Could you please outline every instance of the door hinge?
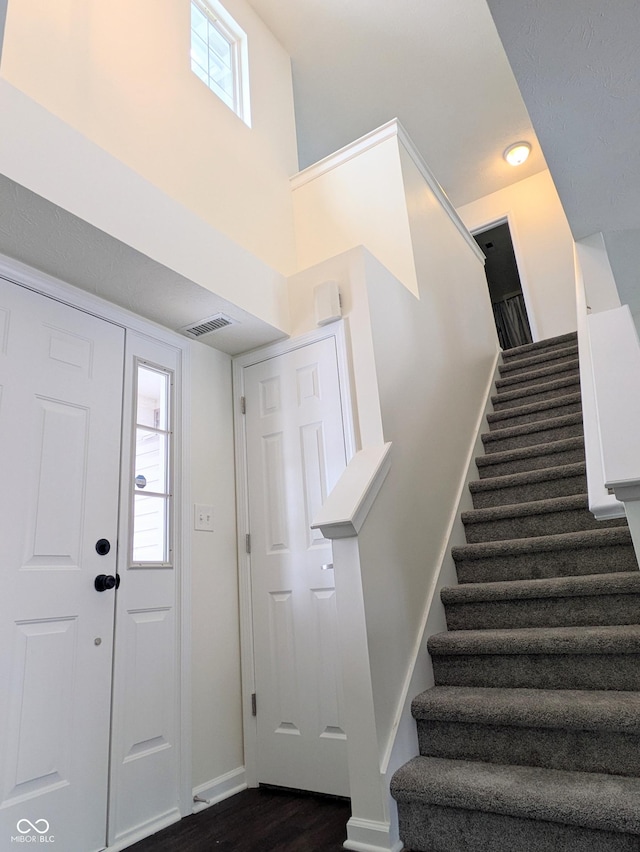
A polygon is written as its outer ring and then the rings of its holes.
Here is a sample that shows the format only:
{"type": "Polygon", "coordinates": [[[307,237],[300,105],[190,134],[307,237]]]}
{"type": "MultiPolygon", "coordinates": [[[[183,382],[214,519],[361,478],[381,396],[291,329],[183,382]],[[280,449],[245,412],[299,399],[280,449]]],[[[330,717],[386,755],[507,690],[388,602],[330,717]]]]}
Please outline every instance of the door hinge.
{"type": "Polygon", "coordinates": [[[251,704],[252,716],[257,716],[257,706],[256,693],[252,693],[251,698],[251,704]]]}
{"type": "Polygon", "coordinates": [[[246,553],[249,554],[251,553],[251,538],[249,533],[247,533],[245,537],[245,545],[246,553]]]}
{"type": "Polygon", "coordinates": [[[242,414],[246,414],[246,400],[245,396],[241,396],[240,401],[241,412],[242,414]]]}

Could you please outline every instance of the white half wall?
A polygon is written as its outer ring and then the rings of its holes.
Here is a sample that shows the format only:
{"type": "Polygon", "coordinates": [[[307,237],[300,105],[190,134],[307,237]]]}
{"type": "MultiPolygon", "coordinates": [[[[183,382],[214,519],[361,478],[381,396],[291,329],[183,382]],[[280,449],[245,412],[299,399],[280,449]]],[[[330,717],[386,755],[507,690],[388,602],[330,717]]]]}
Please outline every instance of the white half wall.
{"type": "Polygon", "coordinates": [[[207,797],[221,794],[209,780],[236,774],[243,763],[237,564],[235,518],[235,488],[231,372],[231,358],[227,355],[195,342],[191,346],[191,502],[213,506],[214,532],[192,531],[192,757],[193,787],[207,797]]]}
{"type": "MultiPolygon", "coordinates": [[[[367,283],[384,437],[393,444],[393,460],[390,472],[359,537],[377,727],[382,759],[392,735],[397,706],[413,654],[431,584],[442,563],[453,511],[457,508],[460,483],[466,473],[467,460],[485,400],[487,382],[494,369],[497,343],[489,299],[483,285],[483,267],[469,250],[455,264],[444,250],[445,263],[438,264],[432,252],[432,277],[421,285],[421,300],[414,299],[373,258],[367,258],[367,283]]],[[[449,241],[462,240],[452,226],[438,228],[435,222],[432,236],[444,249],[449,241]]]]}
{"type": "Polygon", "coordinates": [[[418,291],[400,159],[397,121],[392,121],[295,176],[292,181],[297,246],[298,268],[305,269],[358,246],[364,246],[375,256],[415,295],[418,291]]]}
{"type": "MultiPolygon", "coordinates": [[[[575,242],[576,258],[579,264],[584,288],[585,303],[584,308],[587,313],[596,313],[620,307],[621,303],[617,282],[614,278],[604,238],[601,232],[575,242]]],[[[582,307],[580,303],[581,299],[577,297],[578,311],[582,307]]]]}
{"type": "Polygon", "coordinates": [[[573,256],[573,238],[549,171],[545,170],[511,186],[458,208],[458,213],[470,231],[476,232],[508,217],[527,308],[531,316],[534,339],[544,339],[576,330],[576,317],[573,256]]]}

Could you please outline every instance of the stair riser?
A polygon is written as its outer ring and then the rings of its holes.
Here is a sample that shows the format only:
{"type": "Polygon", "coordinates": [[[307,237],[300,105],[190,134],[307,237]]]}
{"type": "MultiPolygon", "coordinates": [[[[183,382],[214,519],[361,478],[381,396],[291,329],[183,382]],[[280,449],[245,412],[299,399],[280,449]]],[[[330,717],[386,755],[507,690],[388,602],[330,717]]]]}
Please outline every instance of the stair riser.
{"type": "Polygon", "coordinates": [[[548,468],[568,464],[585,461],[585,455],[584,446],[557,452],[551,452],[515,460],[491,462],[489,456],[482,457],[491,463],[485,464],[481,463],[477,465],[479,479],[548,468]]]}
{"type": "Polygon", "coordinates": [[[560,770],[605,773],[632,777],[640,775],[640,735],[606,730],[578,730],[562,728],[530,727],[423,720],[417,720],[420,755],[451,759],[458,759],[510,765],[525,765],[560,770]]]}
{"type": "Polygon", "coordinates": [[[456,570],[459,583],[474,583],[545,578],[569,576],[582,576],[590,574],[603,574],[637,570],[638,566],[632,545],[625,544],[600,547],[566,549],[555,551],[527,552],[514,556],[495,556],[478,559],[464,559],[456,560],[456,570]]]}
{"type": "Polygon", "coordinates": [[[546,383],[560,379],[571,378],[579,378],[579,371],[574,361],[574,364],[560,365],[553,367],[543,368],[516,376],[501,378],[496,380],[496,390],[498,394],[502,391],[510,391],[522,389],[530,389],[546,383]],[[532,375],[535,373],[539,375],[532,375]]]}
{"type": "Polygon", "coordinates": [[[417,852],[606,852],[640,852],[640,838],[633,835],[593,830],[576,826],[521,818],[463,808],[445,807],[418,800],[398,802],[400,834],[406,850],[417,852]]]}
{"type": "Polygon", "coordinates": [[[588,509],[572,509],[572,510],[508,518],[478,523],[465,523],[466,540],[469,544],[494,541],[551,535],[617,526],[626,526],[626,519],[616,519],[608,521],[597,521],[588,509]]]}
{"type": "Polygon", "coordinates": [[[551,418],[582,412],[581,401],[564,405],[532,412],[488,423],[490,431],[494,432],[506,428],[523,425],[551,418]]]}
{"type": "Polygon", "coordinates": [[[518,654],[432,655],[433,666],[436,685],[512,688],[569,689],[606,689],[640,691],[640,654],[518,654]]]}
{"type": "Polygon", "coordinates": [[[503,392],[491,397],[494,411],[500,411],[522,406],[550,400],[578,391],[580,387],[578,378],[574,376],[569,379],[561,381],[557,387],[556,386],[546,389],[542,388],[532,393],[526,393],[523,388],[515,389],[508,393],[506,388],[503,392]]]}
{"type": "Polygon", "coordinates": [[[520,485],[478,492],[472,492],[472,497],[474,508],[489,508],[512,504],[585,493],[587,489],[586,476],[582,474],[580,475],[539,482],[527,483],[520,485]]]}
{"type": "Polygon", "coordinates": [[[556,350],[545,355],[536,358],[507,361],[503,364],[499,366],[499,374],[503,377],[518,375],[544,368],[574,362],[578,356],[577,348],[571,348],[569,351],[561,354],[561,350],[556,350]]]}
{"type": "Polygon", "coordinates": [[[640,623],[640,594],[612,595],[515,600],[487,601],[445,605],[447,625],[449,630],[502,629],[538,627],[600,626],[634,624],[640,623]]]}
{"type": "Polygon", "coordinates": [[[520,449],[550,442],[583,436],[583,426],[581,421],[576,423],[549,428],[538,431],[507,437],[500,436],[498,432],[482,436],[485,453],[490,454],[510,450],[520,449]]]}

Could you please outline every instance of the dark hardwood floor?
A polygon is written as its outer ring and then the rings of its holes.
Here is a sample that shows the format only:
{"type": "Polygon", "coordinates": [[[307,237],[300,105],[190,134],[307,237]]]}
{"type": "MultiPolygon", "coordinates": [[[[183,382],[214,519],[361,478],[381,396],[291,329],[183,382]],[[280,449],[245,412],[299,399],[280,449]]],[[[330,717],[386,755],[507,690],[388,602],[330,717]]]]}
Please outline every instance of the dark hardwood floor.
{"type": "Polygon", "coordinates": [[[350,804],[347,800],[315,796],[270,788],[260,788],[247,790],[183,820],[156,834],[130,847],[126,852],[339,852],[346,837],[346,824],[350,816],[350,804]]]}

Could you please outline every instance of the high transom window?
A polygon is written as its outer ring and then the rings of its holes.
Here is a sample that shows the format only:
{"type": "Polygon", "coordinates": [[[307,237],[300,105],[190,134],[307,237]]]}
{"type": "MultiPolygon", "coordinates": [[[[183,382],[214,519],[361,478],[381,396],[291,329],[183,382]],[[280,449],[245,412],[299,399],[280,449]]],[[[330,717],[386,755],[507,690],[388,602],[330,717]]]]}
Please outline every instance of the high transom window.
{"type": "Polygon", "coordinates": [[[210,89],[248,125],[250,124],[247,47],[247,36],[235,21],[216,0],[191,0],[191,69],[210,89]]]}

